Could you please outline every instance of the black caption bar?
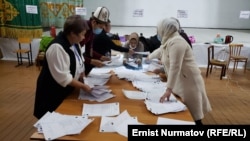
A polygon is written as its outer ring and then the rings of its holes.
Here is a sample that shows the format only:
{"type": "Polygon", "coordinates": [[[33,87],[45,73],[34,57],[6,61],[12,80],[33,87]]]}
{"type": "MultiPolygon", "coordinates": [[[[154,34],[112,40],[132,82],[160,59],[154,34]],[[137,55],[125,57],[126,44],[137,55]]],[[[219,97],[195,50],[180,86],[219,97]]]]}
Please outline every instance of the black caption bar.
{"type": "Polygon", "coordinates": [[[250,141],[250,125],[205,125],[201,126],[191,125],[128,125],[128,141],[132,141],[140,139],[146,139],[150,138],[153,139],[157,139],[157,141],[167,141],[165,140],[171,138],[178,139],[176,138],[184,139],[188,139],[186,138],[201,140],[212,141],[224,139],[237,139],[237,141],[250,141]]]}

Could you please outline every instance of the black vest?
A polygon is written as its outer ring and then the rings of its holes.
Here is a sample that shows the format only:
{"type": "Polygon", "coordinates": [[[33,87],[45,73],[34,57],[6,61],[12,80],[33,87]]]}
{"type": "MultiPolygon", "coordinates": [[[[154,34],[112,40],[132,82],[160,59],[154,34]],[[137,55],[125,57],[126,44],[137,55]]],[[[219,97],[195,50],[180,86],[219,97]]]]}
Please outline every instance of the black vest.
{"type": "MultiPolygon", "coordinates": [[[[45,58],[43,66],[37,81],[36,95],[35,99],[34,116],[38,118],[39,119],[40,118],[48,111],[52,112],[52,111],[56,110],[56,109],[69,94],[73,92],[74,88],[74,87],[69,86],[63,87],[56,82],[52,76],[48,66],[47,60],[45,55],[45,58]]],[[[54,43],[59,43],[68,54],[69,54],[70,58],[70,72],[74,78],[75,75],[76,67],[76,61],[74,53],[70,48],[72,46],[67,39],[63,32],[60,32],[56,38],[47,46],[51,47],[49,46],[54,43]]],[[[48,61],[52,61],[54,60],[50,60],[48,61]]]]}

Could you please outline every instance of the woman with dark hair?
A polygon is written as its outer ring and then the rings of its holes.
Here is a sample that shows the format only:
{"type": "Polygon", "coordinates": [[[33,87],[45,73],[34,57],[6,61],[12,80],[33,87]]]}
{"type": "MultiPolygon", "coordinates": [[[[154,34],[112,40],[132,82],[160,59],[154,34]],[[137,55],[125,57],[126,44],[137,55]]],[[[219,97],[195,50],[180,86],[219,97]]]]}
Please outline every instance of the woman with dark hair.
{"type": "Polygon", "coordinates": [[[63,30],[52,40],[47,49],[45,53],[45,57],[43,66],[41,71],[37,80],[36,94],[35,99],[34,112],[34,116],[39,119],[47,112],[51,112],[55,110],[61,104],[63,100],[73,92],[75,88],[81,89],[87,92],[91,92],[91,88],[82,81],[84,74],[85,69],[84,64],[84,58],[82,54],[81,47],[79,44],[85,37],[86,30],[89,28],[86,22],[80,15],[74,15],[67,18],[64,24],[63,30]]]}

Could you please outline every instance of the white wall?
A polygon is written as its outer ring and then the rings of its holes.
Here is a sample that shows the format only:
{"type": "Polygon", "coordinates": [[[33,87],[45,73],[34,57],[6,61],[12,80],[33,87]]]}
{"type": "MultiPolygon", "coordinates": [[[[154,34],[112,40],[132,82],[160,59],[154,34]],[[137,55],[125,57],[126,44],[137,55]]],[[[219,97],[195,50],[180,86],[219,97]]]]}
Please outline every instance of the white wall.
{"type": "Polygon", "coordinates": [[[92,12],[99,6],[107,6],[111,13],[110,18],[112,25],[121,26],[156,26],[159,20],[165,17],[177,17],[177,10],[185,10],[188,14],[188,18],[177,18],[180,20],[182,27],[212,28],[221,28],[244,29],[250,29],[250,19],[239,19],[240,11],[250,11],[250,0],[84,0],[84,5],[87,9],[87,14],[86,18],[89,18],[92,12]],[[133,12],[137,9],[144,9],[143,17],[133,17],[133,12]]]}

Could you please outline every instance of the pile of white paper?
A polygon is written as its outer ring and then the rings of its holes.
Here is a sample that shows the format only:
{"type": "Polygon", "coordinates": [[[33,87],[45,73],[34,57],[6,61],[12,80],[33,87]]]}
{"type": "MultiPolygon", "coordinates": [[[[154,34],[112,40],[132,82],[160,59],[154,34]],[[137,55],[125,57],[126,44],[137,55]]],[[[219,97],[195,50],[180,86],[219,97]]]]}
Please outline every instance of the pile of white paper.
{"type": "Polygon", "coordinates": [[[128,114],[127,110],[126,110],[121,113],[121,114],[116,117],[110,117],[102,116],[101,122],[99,130],[99,132],[116,132],[123,136],[127,137],[128,125],[140,125],[143,123],[138,122],[137,117],[132,117],[128,114]]]}
{"type": "Polygon", "coordinates": [[[100,75],[96,74],[91,74],[87,77],[84,77],[84,83],[90,86],[101,85],[101,86],[105,85],[108,81],[111,75],[112,74],[98,74],[100,75]]]}
{"type": "Polygon", "coordinates": [[[122,89],[123,94],[129,99],[130,99],[145,100],[147,97],[147,93],[139,91],[128,90],[122,89]]]}
{"type": "Polygon", "coordinates": [[[152,72],[156,69],[160,69],[163,68],[163,65],[162,65],[157,62],[154,61],[150,63],[146,69],[148,71],[152,72]]]}
{"type": "Polygon", "coordinates": [[[85,104],[85,103],[83,104],[82,115],[95,116],[115,116],[119,114],[120,114],[120,110],[119,103],[117,102],[113,102],[115,103],[111,103],[95,104],[85,104]]]}
{"type": "Polygon", "coordinates": [[[165,92],[166,88],[166,83],[159,81],[157,80],[159,79],[151,78],[151,82],[150,79],[146,79],[149,81],[137,80],[132,81],[132,85],[139,90],[144,91],[142,92],[152,93],[150,92],[154,93],[158,93],[160,92],[162,96],[163,92],[165,92]]]}
{"type": "Polygon", "coordinates": [[[47,112],[43,117],[34,124],[34,127],[36,127],[39,133],[43,133],[45,138],[45,140],[53,140],[66,135],[79,134],[80,134],[82,130],[86,128],[94,119],[90,119],[86,116],[67,115],[63,115],[59,113],[53,112],[52,113],[48,112],[47,112]]]}
{"type": "Polygon", "coordinates": [[[134,81],[138,80],[155,82],[156,81],[161,81],[160,77],[157,75],[148,75],[142,71],[127,69],[123,66],[123,67],[116,68],[114,71],[118,78],[121,79],[125,79],[129,81],[134,81]]]}
{"type": "Polygon", "coordinates": [[[112,94],[111,91],[108,86],[104,86],[109,80],[109,79],[111,76],[111,74],[103,73],[105,74],[91,73],[86,77],[84,77],[84,83],[91,87],[92,89],[91,93],[88,93],[81,89],[79,94],[78,99],[84,100],[95,101],[102,102],[106,100],[114,97],[115,95],[112,94]]]}
{"type": "Polygon", "coordinates": [[[186,110],[186,106],[181,102],[176,100],[177,101],[171,101],[173,100],[166,101],[162,103],[148,100],[145,100],[145,102],[147,109],[151,112],[156,115],[168,113],[174,112],[178,112],[186,110]]]}
{"type": "Polygon", "coordinates": [[[123,56],[119,54],[118,55],[112,56],[111,57],[111,61],[104,61],[103,63],[107,66],[119,66],[123,65],[123,56]]]}
{"type": "Polygon", "coordinates": [[[92,89],[91,93],[88,93],[86,92],[81,89],[80,88],[80,92],[78,98],[78,99],[85,100],[93,101],[102,102],[108,99],[115,97],[115,95],[111,93],[111,91],[108,86],[94,86],[92,89]]]}

